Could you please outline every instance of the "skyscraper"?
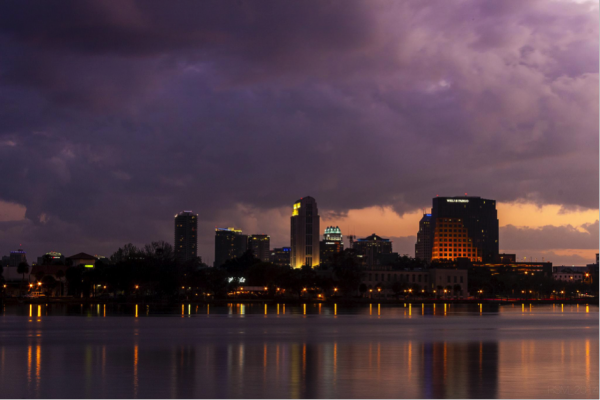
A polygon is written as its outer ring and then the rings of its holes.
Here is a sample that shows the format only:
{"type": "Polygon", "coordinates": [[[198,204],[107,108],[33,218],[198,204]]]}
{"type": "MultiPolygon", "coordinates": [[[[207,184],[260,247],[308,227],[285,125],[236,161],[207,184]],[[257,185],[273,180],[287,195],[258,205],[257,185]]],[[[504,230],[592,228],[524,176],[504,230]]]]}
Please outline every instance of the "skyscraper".
{"type": "Polygon", "coordinates": [[[432,229],[431,225],[432,215],[430,214],[424,214],[422,218],[419,223],[419,231],[417,234],[417,241],[415,245],[415,258],[427,261],[431,261],[432,253],[432,229]]]}
{"type": "Polygon", "coordinates": [[[194,214],[190,211],[184,211],[175,215],[175,234],[174,249],[176,258],[183,262],[197,258],[197,214],[194,214]]]}
{"type": "Polygon", "coordinates": [[[343,237],[340,228],[336,226],[337,227],[330,226],[325,229],[323,239],[320,244],[320,262],[322,263],[328,261],[333,254],[338,253],[343,251],[343,237]]]}
{"type": "Polygon", "coordinates": [[[11,251],[10,254],[9,262],[8,266],[13,267],[17,267],[21,262],[27,263],[26,253],[23,249],[19,249],[15,251],[11,251]]]}
{"type": "Polygon", "coordinates": [[[247,249],[248,236],[242,234],[242,230],[230,227],[228,228],[216,228],[215,233],[215,257],[214,266],[219,267],[224,264],[227,260],[241,256],[247,249]]]}
{"type": "Polygon", "coordinates": [[[318,266],[320,261],[319,257],[320,219],[315,199],[309,196],[302,198],[294,203],[291,219],[291,259],[290,261],[292,268],[299,268],[305,265],[313,267],[318,266]]]}
{"type": "Polygon", "coordinates": [[[270,238],[268,235],[260,234],[256,234],[248,236],[248,249],[251,249],[255,257],[259,259],[264,262],[269,262],[270,258],[270,238]]]}
{"type": "Polygon", "coordinates": [[[495,200],[484,199],[477,197],[457,196],[459,197],[439,197],[433,198],[431,229],[433,233],[431,240],[432,246],[432,260],[454,260],[458,258],[467,258],[472,261],[497,262],[499,251],[499,222],[497,216],[496,204],[495,200]]]}

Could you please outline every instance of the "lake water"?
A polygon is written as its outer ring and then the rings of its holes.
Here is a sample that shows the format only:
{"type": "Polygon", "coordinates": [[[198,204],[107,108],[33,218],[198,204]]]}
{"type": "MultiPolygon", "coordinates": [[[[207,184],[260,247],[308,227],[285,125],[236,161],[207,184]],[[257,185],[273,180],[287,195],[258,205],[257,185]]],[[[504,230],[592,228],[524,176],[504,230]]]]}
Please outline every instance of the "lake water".
{"type": "Polygon", "coordinates": [[[599,372],[599,330],[598,307],[581,305],[518,305],[501,306],[408,304],[395,307],[375,304],[357,307],[269,304],[214,306],[183,304],[172,307],[96,305],[29,305],[5,306],[0,317],[0,396],[4,398],[130,398],[521,398],[598,398],[599,372]]]}

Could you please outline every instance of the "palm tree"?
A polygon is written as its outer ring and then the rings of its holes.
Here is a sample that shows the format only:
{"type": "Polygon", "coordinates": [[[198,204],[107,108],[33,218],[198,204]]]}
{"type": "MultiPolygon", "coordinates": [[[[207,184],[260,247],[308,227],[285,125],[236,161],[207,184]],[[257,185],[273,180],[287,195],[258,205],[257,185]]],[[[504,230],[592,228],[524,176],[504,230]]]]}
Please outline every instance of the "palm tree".
{"type": "Polygon", "coordinates": [[[17,269],[17,273],[21,273],[22,275],[21,293],[22,295],[22,291],[24,280],[24,274],[29,272],[29,265],[26,263],[28,262],[22,262],[18,264],[17,269]]]}

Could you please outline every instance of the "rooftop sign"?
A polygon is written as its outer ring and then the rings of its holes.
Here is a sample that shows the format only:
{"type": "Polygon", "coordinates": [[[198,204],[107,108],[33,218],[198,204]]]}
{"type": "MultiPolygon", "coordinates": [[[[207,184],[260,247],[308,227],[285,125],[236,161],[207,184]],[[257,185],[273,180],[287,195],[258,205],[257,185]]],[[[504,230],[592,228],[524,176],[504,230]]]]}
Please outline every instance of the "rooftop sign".
{"type": "Polygon", "coordinates": [[[470,201],[466,199],[447,199],[447,202],[450,203],[467,203],[470,201]]]}

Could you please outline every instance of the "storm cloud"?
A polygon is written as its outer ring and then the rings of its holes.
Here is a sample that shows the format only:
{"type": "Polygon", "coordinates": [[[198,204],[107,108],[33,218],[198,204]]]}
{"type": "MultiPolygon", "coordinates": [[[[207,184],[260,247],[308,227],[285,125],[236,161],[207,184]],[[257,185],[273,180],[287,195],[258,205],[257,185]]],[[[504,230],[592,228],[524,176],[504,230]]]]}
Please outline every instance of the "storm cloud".
{"type": "Polygon", "coordinates": [[[324,212],[343,214],[351,209],[389,205],[399,214],[430,206],[433,196],[467,193],[501,201],[561,205],[565,211],[598,208],[598,4],[567,1],[338,1],[121,1],[103,2],[71,1],[51,2],[5,1],[0,4],[0,165],[4,182],[0,202],[26,206],[25,219],[0,222],[0,240],[12,249],[21,243],[35,254],[53,250],[107,253],[123,243],[172,238],[172,215],[187,208],[199,213],[201,255],[211,256],[212,229],[216,224],[243,225],[250,215],[265,219],[251,226],[286,242],[285,211],[298,197],[313,195],[324,212]]]}

